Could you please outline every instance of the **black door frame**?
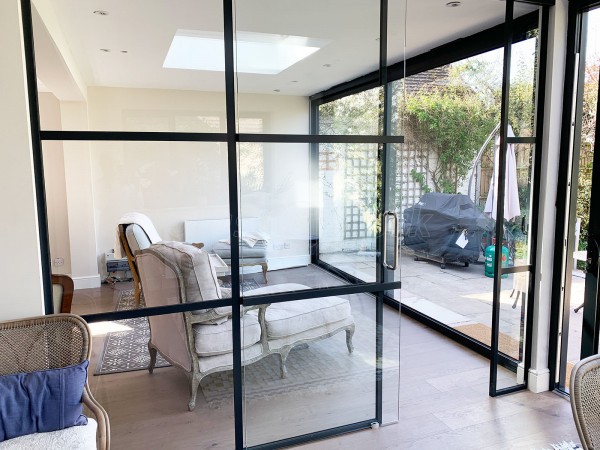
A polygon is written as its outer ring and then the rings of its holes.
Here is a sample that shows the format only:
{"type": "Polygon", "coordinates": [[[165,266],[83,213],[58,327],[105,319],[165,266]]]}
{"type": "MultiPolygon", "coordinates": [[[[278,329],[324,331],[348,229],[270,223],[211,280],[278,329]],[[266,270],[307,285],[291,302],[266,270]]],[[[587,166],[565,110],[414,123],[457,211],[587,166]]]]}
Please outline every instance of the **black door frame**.
{"type": "MultiPolygon", "coordinates": [[[[578,180],[573,176],[579,172],[579,149],[581,141],[581,120],[585,67],[585,48],[587,36],[587,22],[585,13],[600,6],[599,0],[573,0],[569,2],[565,82],[563,93],[563,105],[562,130],[560,147],[557,204],[557,216],[553,270],[558,276],[553,276],[549,350],[550,388],[565,393],[568,386],[565,386],[570,312],[571,273],[573,269],[573,262],[574,240],[573,229],[577,196],[577,188],[578,180]]],[[[598,273],[598,251],[596,238],[600,236],[599,211],[590,207],[588,250],[589,261],[586,268],[586,290],[584,300],[581,355],[583,357],[598,353],[598,336],[600,328],[600,310],[596,292],[598,273]]],[[[600,199],[600,158],[596,152],[594,159],[591,199],[600,199]]],[[[595,148],[600,148],[600,125],[596,122],[595,148]]],[[[600,112],[600,101],[596,107],[600,112]]]]}

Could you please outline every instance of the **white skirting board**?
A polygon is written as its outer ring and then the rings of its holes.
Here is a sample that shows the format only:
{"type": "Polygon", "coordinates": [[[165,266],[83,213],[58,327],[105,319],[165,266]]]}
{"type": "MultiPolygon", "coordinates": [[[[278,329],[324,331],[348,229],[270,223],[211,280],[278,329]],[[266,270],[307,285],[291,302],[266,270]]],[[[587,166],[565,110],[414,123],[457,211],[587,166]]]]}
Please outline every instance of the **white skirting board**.
{"type": "Polygon", "coordinates": [[[100,275],[92,275],[94,276],[77,277],[73,277],[74,287],[75,290],[93,288],[97,288],[101,286],[101,279],[100,275]]]}

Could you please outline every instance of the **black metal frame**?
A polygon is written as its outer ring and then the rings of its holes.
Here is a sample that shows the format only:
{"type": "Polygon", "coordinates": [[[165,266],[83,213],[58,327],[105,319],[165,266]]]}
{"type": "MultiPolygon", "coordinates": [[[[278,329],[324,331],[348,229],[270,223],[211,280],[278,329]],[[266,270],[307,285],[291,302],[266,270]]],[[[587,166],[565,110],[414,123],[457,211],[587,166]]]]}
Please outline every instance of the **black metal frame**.
{"type": "MultiPolygon", "coordinates": [[[[377,361],[375,373],[376,391],[376,405],[373,420],[364,421],[257,446],[252,448],[279,448],[283,445],[292,445],[365,428],[375,421],[382,423],[382,369],[381,362],[383,349],[382,336],[384,290],[400,289],[400,282],[384,282],[383,271],[379,274],[376,283],[363,283],[356,280],[352,285],[258,296],[242,297],[240,290],[238,193],[237,170],[237,142],[311,143],[312,156],[319,143],[376,143],[385,155],[386,145],[403,142],[403,136],[324,136],[272,134],[245,134],[236,132],[234,40],[234,13],[232,0],[223,0],[226,115],[227,133],[128,132],[124,131],[76,131],[40,130],[31,9],[31,0],[21,0],[26,53],[33,150],[35,165],[36,184],[44,287],[44,298],[48,313],[52,312],[49,244],[42,160],[42,141],[122,141],[175,142],[219,142],[227,144],[227,161],[229,176],[230,235],[232,251],[231,275],[232,281],[232,298],[228,299],[85,315],[84,319],[89,323],[102,321],[170,314],[221,306],[256,305],[322,297],[326,296],[365,293],[373,294],[376,299],[376,351],[377,361]]],[[[234,423],[236,449],[244,448],[243,379],[241,348],[241,325],[240,308],[232,307],[233,331],[234,423]]],[[[385,82],[387,71],[386,61],[387,41],[387,0],[380,0],[380,69],[383,73],[381,82],[385,82]]],[[[382,192],[379,201],[383,209],[384,195],[382,192]]]]}
{"type": "MultiPolygon", "coordinates": [[[[574,243],[570,236],[571,222],[576,205],[576,193],[574,187],[577,181],[572,178],[579,168],[579,153],[574,150],[579,147],[581,136],[581,126],[577,118],[581,117],[584,77],[586,26],[583,19],[583,13],[600,6],[599,0],[571,0],[569,4],[565,82],[563,93],[562,118],[559,163],[555,242],[554,247],[552,295],[549,346],[550,388],[565,393],[567,347],[569,328],[571,277],[569,275],[573,267],[572,258],[568,257],[574,251],[574,243]],[[573,106],[574,97],[576,99],[574,111],[573,106]],[[571,138],[573,142],[571,149],[571,138]]],[[[582,354],[591,354],[598,351],[597,344],[600,322],[596,312],[598,304],[586,294],[583,319],[587,322],[582,331],[582,354]]],[[[594,158],[594,173],[600,173],[600,167],[597,171],[597,158],[594,158]]],[[[597,131],[595,146],[599,145],[597,131]]],[[[596,185],[600,183],[596,178],[596,185]]],[[[600,109],[600,103],[596,106],[600,109]]]]}

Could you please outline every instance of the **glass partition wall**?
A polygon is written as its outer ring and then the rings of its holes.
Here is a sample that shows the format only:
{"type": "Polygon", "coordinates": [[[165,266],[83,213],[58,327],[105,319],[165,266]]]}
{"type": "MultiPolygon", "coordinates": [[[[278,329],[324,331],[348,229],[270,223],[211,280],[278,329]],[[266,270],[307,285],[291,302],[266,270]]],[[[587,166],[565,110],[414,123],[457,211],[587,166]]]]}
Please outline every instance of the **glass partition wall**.
{"type": "Polygon", "coordinates": [[[36,44],[28,53],[29,71],[37,69],[38,85],[29,87],[38,104],[45,198],[43,202],[52,271],[71,275],[77,286],[71,312],[85,316],[93,332],[94,355],[90,367],[90,386],[110,415],[113,445],[194,447],[200,442],[231,448],[275,448],[398,420],[399,364],[399,313],[384,303],[384,292],[394,293],[401,287],[396,275],[398,220],[394,202],[395,171],[391,149],[402,145],[403,137],[387,127],[391,113],[386,77],[388,61],[404,61],[404,1],[389,7],[386,0],[325,8],[319,2],[285,7],[226,1],[179,2],[149,8],[142,2],[113,5],[111,10],[91,10],[79,1],[57,0],[52,10],[34,8],[24,18],[36,44]],[[343,117],[328,131],[312,132],[309,95],[376,69],[372,96],[350,107],[359,116],[352,125],[343,117]],[[348,252],[344,242],[321,231],[330,228],[328,212],[339,207],[357,215],[348,225],[353,251],[364,263],[363,273],[353,279],[339,277],[344,260],[331,260],[331,270],[314,263],[313,254],[322,244],[334,254],[348,252]],[[325,182],[320,183],[320,149],[328,149],[336,159],[325,182]]]}
{"type": "MultiPolygon", "coordinates": [[[[526,381],[528,319],[531,315],[533,283],[537,197],[536,165],[540,156],[534,151],[539,145],[543,77],[538,68],[545,65],[544,8],[509,1],[502,5],[505,24],[415,57],[390,67],[387,89],[359,85],[364,78],[348,84],[345,91],[331,89],[313,97],[313,113],[318,119],[313,129],[323,134],[351,131],[361,133],[384,125],[377,118],[377,100],[388,94],[391,106],[387,133],[404,135],[404,144],[389,146],[387,170],[396,170],[387,191],[391,209],[397,213],[399,229],[397,247],[401,256],[394,276],[403,282],[402,291],[390,292],[385,298],[391,305],[401,303],[403,311],[491,358],[490,395],[524,388],[526,381]]],[[[373,194],[377,170],[374,147],[363,145],[324,145],[319,148],[319,177],[323,207],[318,244],[313,256],[320,266],[334,271],[347,280],[373,280],[375,273],[373,194]]],[[[411,35],[410,15],[407,22],[407,35],[411,35]]]]}

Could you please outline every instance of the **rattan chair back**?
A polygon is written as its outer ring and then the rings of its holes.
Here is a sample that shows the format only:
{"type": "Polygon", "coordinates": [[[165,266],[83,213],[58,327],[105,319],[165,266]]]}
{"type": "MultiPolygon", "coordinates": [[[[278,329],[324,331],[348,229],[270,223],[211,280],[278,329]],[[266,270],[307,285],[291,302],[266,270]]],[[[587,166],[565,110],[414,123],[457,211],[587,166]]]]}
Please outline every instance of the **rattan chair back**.
{"type": "Polygon", "coordinates": [[[575,424],[584,449],[600,449],[600,355],[594,355],[578,362],[573,369],[571,376],[570,387],[570,398],[575,424]]]}
{"type": "MultiPolygon", "coordinates": [[[[0,322],[0,375],[6,375],[16,373],[27,373],[42,370],[60,368],[78,364],[91,358],[91,350],[90,331],[86,323],[81,317],[71,314],[56,314],[25,319],[0,322]]],[[[108,450],[110,446],[110,427],[108,415],[104,409],[94,398],[86,381],[82,399],[83,404],[95,418],[98,424],[97,437],[97,449],[108,450]]]]}

